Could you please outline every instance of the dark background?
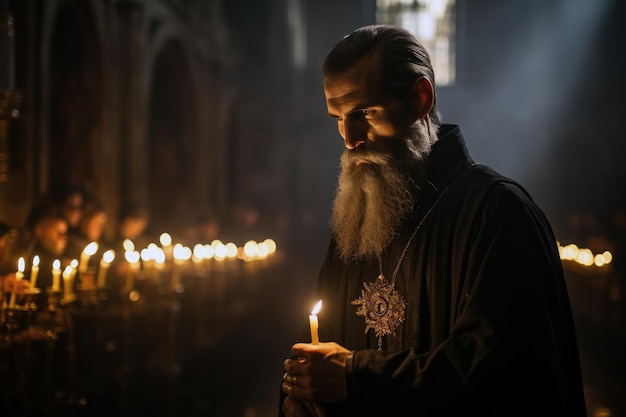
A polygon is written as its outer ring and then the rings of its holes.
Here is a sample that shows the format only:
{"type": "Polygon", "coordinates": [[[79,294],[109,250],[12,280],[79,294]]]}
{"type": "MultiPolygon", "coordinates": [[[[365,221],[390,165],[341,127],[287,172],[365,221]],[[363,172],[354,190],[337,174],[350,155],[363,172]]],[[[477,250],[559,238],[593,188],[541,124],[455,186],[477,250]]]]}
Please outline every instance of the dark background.
{"type": "MultiPolygon", "coordinates": [[[[151,234],[169,231],[180,241],[205,240],[199,228],[206,218],[217,219],[220,237],[242,244],[248,239],[276,238],[279,253],[260,268],[240,265],[219,274],[225,280],[220,291],[202,288],[193,274],[186,277],[189,289],[178,299],[145,297],[154,304],[135,306],[121,323],[130,326],[129,333],[118,333],[121,307],[98,312],[117,347],[101,351],[103,340],[80,339],[81,360],[110,364],[98,383],[90,370],[82,375],[94,384],[112,384],[105,389],[86,389],[90,407],[75,406],[93,413],[92,403],[105,402],[118,414],[197,415],[257,417],[275,415],[283,359],[299,333],[313,304],[314,279],[326,249],[329,215],[342,141],[326,112],[318,65],[324,54],[339,38],[360,25],[374,23],[375,9],[373,0],[189,1],[57,1],[15,0],[7,3],[16,17],[15,89],[21,93],[20,116],[9,123],[9,181],[0,184],[0,220],[21,227],[31,203],[53,183],[61,180],[85,185],[105,202],[111,211],[108,233],[113,233],[116,207],[127,200],[142,200],[152,209],[151,234]],[[165,343],[168,348],[158,352],[153,346],[165,343]]],[[[458,0],[456,7],[456,84],[438,88],[438,102],[445,122],[460,124],[474,159],[520,181],[546,213],[561,244],[573,243],[599,253],[609,249],[615,258],[607,268],[583,267],[564,260],[579,336],[590,415],[625,416],[624,262],[626,247],[625,137],[620,125],[626,115],[624,2],[620,0],[458,0]]],[[[77,316],[88,320],[84,310],[77,316]]]]}

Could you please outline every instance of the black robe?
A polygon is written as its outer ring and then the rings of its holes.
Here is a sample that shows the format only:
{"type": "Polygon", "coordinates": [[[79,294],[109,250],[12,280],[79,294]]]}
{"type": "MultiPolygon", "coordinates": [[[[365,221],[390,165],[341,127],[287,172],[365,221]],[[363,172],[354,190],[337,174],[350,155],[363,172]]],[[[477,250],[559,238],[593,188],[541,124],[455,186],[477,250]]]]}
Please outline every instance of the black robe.
{"type": "Polygon", "coordinates": [[[555,237],[546,217],[520,185],[485,166],[474,163],[469,155],[459,128],[453,125],[444,125],[430,155],[426,181],[412,217],[405,222],[399,236],[382,256],[382,270],[389,281],[407,243],[426,212],[432,209],[415,235],[400,266],[395,286],[406,303],[406,317],[393,335],[383,337],[383,351],[378,350],[377,338],[371,328],[366,335],[364,318],[356,314],[358,306],[351,303],[361,296],[364,282],[374,281],[380,273],[377,260],[347,263],[339,259],[333,239],[320,274],[318,289],[323,308],[319,315],[320,341],[334,341],[355,352],[348,364],[348,401],[327,406],[328,416],[439,416],[466,415],[489,416],[582,416],[586,413],[576,335],[564,275],[555,237]]]}

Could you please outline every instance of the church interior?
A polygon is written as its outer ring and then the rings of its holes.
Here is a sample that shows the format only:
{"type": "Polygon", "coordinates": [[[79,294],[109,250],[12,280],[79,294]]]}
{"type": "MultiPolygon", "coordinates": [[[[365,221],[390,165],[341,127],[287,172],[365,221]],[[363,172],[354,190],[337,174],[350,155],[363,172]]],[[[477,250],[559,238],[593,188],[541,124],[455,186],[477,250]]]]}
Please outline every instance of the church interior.
{"type": "MultiPolygon", "coordinates": [[[[158,416],[267,417],[277,415],[283,361],[309,321],[317,275],[330,238],[329,218],[343,143],[326,110],[320,67],[322,58],[338,39],[359,26],[376,23],[403,24],[430,39],[437,73],[441,73],[436,99],[445,122],[460,124],[475,159],[522,183],[549,218],[559,244],[576,326],[589,417],[626,417],[626,163],[626,140],[618,125],[626,117],[625,6],[622,0],[534,0],[519,2],[492,0],[0,0],[0,221],[14,249],[28,236],[32,209],[60,185],[76,188],[100,204],[102,241],[118,244],[125,206],[141,207],[145,222],[139,237],[107,261],[103,247],[79,252],[77,268],[57,271],[57,291],[34,291],[16,300],[6,292],[0,311],[0,416],[158,416]],[[64,285],[79,271],[75,290],[64,285]]],[[[36,264],[11,261],[10,267],[32,281],[36,264]]]]}

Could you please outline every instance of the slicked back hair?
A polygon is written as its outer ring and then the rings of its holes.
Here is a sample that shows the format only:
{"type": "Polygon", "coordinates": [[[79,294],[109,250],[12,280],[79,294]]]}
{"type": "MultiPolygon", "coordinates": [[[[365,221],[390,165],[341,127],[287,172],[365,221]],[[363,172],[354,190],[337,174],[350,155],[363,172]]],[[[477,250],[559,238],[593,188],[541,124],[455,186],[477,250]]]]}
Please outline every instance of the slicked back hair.
{"type": "MultiPolygon", "coordinates": [[[[421,76],[426,76],[435,86],[435,77],[428,52],[418,40],[407,30],[397,27],[385,25],[370,25],[359,28],[342,38],[325,57],[322,66],[322,72],[325,77],[330,77],[338,75],[348,70],[362,58],[370,54],[375,57],[381,88],[395,98],[401,101],[407,100],[415,80],[421,76]]],[[[437,129],[441,122],[441,117],[437,108],[435,98],[435,103],[428,116],[433,127],[437,129]]]]}

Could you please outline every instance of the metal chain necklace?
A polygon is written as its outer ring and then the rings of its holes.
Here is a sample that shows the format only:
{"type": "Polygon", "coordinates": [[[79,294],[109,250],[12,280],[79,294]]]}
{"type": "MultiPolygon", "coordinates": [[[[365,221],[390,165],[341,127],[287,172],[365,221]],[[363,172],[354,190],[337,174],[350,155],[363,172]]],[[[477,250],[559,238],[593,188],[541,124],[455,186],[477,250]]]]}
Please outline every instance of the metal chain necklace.
{"type": "Polygon", "coordinates": [[[395,288],[396,277],[405,256],[414,238],[426,219],[446,192],[447,187],[439,196],[422,218],[413,232],[402,252],[392,275],[391,282],[387,280],[383,273],[381,256],[378,254],[379,274],[378,279],[372,282],[364,282],[360,297],[351,302],[352,305],[359,305],[356,314],[364,317],[366,326],[364,333],[368,333],[369,329],[374,329],[375,334],[378,338],[378,350],[382,351],[382,342],[383,336],[390,334],[395,335],[396,328],[404,321],[406,307],[406,303],[402,297],[395,288]]]}

